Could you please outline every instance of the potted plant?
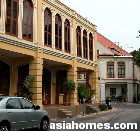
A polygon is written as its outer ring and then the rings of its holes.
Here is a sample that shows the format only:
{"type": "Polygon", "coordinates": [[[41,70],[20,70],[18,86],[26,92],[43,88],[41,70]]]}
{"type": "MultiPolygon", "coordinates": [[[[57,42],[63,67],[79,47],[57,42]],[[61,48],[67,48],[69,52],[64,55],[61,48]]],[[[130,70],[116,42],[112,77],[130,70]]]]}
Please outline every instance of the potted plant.
{"type": "Polygon", "coordinates": [[[93,96],[93,92],[87,89],[86,92],[85,98],[86,98],[88,103],[92,103],[91,97],[93,96]]]}
{"type": "Polygon", "coordinates": [[[16,96],[26,97],[27,99],[31,100],[32,98],[33,93],[30,91],[30,88],[32,88],[34,77],[34,76],[29,75],[27,76],[26,76],[23,83],[23,87],[24,93],[20,93],[20,92],[15,93],[16,96]]]}
{"type": "Polygon", "coordinates": [[[85,85],[83,84],[78,84],[77,88],[78,90],[78,102],[81,104],[83,104],[83,101],[86,95],[86,90],[87,90],[85,85]]]}
{"type": "Polygon", "coordinates": [[[46,92],[47,86],[43,86],[43,94],[42,92],[43,96],[43,103],[44,105],[48,105],[48,100],[46,98],[46,94],[47,96],[46,92]]]}
{"type": "Polygon", "coordinates": [[[69,100],[70,102],[69,98],[69,95],[71,91],[75,90],[76,86],[75,82],[73,80],[69,80],[68,79],[64,80],[63,88],[64,87],[66,91],[66,98],[65,105],[69,105],[69,100]]]}

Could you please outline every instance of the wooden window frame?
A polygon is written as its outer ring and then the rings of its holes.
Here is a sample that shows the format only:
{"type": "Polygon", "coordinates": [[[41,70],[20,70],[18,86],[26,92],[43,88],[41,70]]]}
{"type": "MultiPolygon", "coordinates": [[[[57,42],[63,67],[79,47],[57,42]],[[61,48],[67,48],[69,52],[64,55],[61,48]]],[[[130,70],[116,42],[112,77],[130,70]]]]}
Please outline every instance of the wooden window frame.
{"type": "Polygon", "coordinates": [[[71,48],[70,45],[71,45],[70,42],[70,23],[68,19],[66,19],[64,23],[64,39],[65,47],[64,48],[65,52],[70,53],[71,48]]]}
{"type": "Polygon", "coordinates": [[[22,29],[22,37],[24,40],[31,41],[32,43],[33,39],[33,13],[34,9],[32,0],[24,0],[23,3],[23,16],[22,29]],[[29,21],[29,16],[28,18],[29,14],[29,11],[32,11],[32,16],[31,21],[32,19],[31,24],[30,26],[29,23],[27,21],[29,21]],[[25,25],[26,29],[26,37],[23,36],[24,25],[25,25]],[[28,34],[29,36],[28,32],[29,33],[28,29],[31,28],[31,39],[29,39],[28,34]],[[24,23],[24,17],[26,14],[26,22],[24,23]],[[24,12],[24,6],[26,9],[26,13],[25,15],[24,12]],[[29,3],[31,4],[28,4],[29,3]]]}
{"type": "Polygon", "coordinates": [[[110,61],[108,62],[107,63],[107,77],[110,78],[114,78],[115,77],[114,72],[114,62],[110,61]]]}
{"type": "Polygon", "coordinates": [[[50,47],[52,47],[52,14],[49,8],[46,8],[44,12],[44,45],[50,47]],[[49,32],[49,24],[48,24],[50,21],[51,25],[50,23],[51,28],[49,32]],[[45,24],[45,17],[47,20],[45,24]],[[47,27],[45,27],[46,24],[47,27]],[[46,41],[46,39],[47,39],[47,40],[46,41]],[[49,40],[50,40],[50,41],[49,42],[49,40]]]}
{"type": "Polygon", "coordinates": [[[78,57],[82,57],[82,53],[81,48],[82,48],[81,43],[81,30],[79,25],[76,30],[77,38],[77,55],[78,57]]]}
{"type": "Polygon", "coordinates": [[[19,0],[11,0],[11,5],[10,10],[11,14],[10,15],[12,16],[8,16],[8,0],[6,0],[6,22],[5,27],[6,29],[5,30],[6,34],[17,37],[18,35],[18,22],[19,8],[19,0]],[[13,3],[16,2],[17,4],[17,8],[16,12],[17,10],[17,15],[15,19],[14,17],[14,15],[13,10],[16,8],[13,7],[13,3]],[[16,29],[16,34],[13,33],[13,27],[14,29],[13,24],[15,20],[16,24],[16,27],[15,25],[16,29]],[[8,32],[7,30],[8,26],[7,22],[8,24],[8,18],[10,21],[10,28],[8,32]]]}
{"type": "Polygon", "coordinates": [[[83,56],[86,60],[88,57],[88,52],[87,39],[87,33],[85,29],[83,32],[83,56]]]}
{"type": "Polygon", "coordinates": [[[55,49],[62,50],[62,22],[61,18],[59,14],[56,14],[55,17],[55,49]],[[57,48],[57,46],[58,46],[58,47],[57,48]]]}
{"type": "Polygon", "coordinates": [[[87,74],[84,74],[84,79],[86,79],[87,78],[87,74]]]}
{"type": "Polygon", "coordinates": [[[78,74],[77,76],[78,78],[76,79],[82,79],[82,74],[78,74]]]}
{"type": "Polygon", "coordinates": [[[118,78],[125,78],[125,62],[118,62],[118,78]]]}
{"type": "Polygon", "coordinates": [[[116,88],[110,88],[110,95],[116,95],[116,88]]]}
{"type": "Polygon", "coordinates": [[[89,35],[89,58],[92,62],[93,58],[93,37],[91,33],[89,35]]]}

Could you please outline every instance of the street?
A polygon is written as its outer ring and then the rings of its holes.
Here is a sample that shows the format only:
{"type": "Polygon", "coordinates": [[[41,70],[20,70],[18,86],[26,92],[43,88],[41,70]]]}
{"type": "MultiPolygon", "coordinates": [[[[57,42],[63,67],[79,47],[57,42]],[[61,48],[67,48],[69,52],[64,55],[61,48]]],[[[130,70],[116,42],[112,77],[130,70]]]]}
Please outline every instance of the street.
{"type": "MultiPolygon", "coordinates": [[[[110,123],[110,126],[113,126],[115,122],[116,123],[137,123],[138,129],[136,130],[140,130],[140,104],[130,103],[113,102],[112,101],[112,106],[116,108],[117,108],[117,110],[109,112],[106,112],[104,113],[91,116],[84,117],[80,118],[76,117],[68,119],[64,119],[55,121],[56,122],[63,122],[65,121],[67,123],[74,121],[76,123],[110,123]]],[[[67,129],[63,130],[63,131],[67,130],[65,131],[69,131],[71,130],[67,129]]],[[[132,131],[132,129],[127,129],[127,131],[129,130],[132,131]]],[[[99,129],[102,130],[106,130],[104,129],[99,129]]],[[[55,129],[55,131],[59,131],[57,130],[55,129]]],[[[78,130],[77,129],[74,129],[74,130],[78,130]]],[[[79,130],[80,130],[82,129],[78,129],[79,130]]],[[[122,129],[117,129],[120,130],[122,129]]],[[[126,130],[125,128],[124,131],[126,130]]],[[[50,130],[52,130],[51,128],[50,130]]]]}
{"type": "MultiPolygon", "coordinates": [[[[74,123],[97,123],[95,124],[102,123],[110,123],[110,126],[113,127],[114,125],[114,123],[137,123],[137,130],[138,131],[140,130],[140,104],[131,103],[117,102],[112,102],[112,106],[118,109],[114,111],[112,111],[106,112],[94,115],[83,117],[78,117],[76,116],[72,118],[68,118],[52,121],[52,123],[72,123],[70,122],[74,121],[74,123]]],[[[54,130],[55,131],[69,131],[74,130],[72,131],[83,130],[81,129],[50,129],[48,130],[50,131],[54,130]]],[[[122,131],[131,131],[136,130],[136,129],[125,129],[122,131]]],[[[111,131],[116,129],[108,129],[106,130],[110,130],[111,131]]],[[[104,131],[105,129],[100,129],[100,131],[104,131]]],[[[119,131],[122,129],[117,129],[117,131],[119,131]]],[[[97,130],[99,129],[93,129],[91,130],[97,130]]],[[[88,130],[87,131],[91,129],[85,129],[88,130]]]]}

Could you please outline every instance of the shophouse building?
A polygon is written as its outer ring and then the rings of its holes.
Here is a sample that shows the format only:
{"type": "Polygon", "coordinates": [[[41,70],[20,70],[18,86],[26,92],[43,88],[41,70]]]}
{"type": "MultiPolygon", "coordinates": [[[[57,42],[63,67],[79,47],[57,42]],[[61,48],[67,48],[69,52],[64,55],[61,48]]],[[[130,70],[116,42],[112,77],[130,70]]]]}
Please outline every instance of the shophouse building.
{"type": "MultiPolygon", "coordinates": [[[[95,95],[96,97],[95,101],[98,102],[98,72],[97,59],[96,36],[96,26],[68,7],[62,3],[58,0],[0,0],[0,94],[14,96],[14,93],[18,92],[20,93],[24,93],[23,86],[23,82],[26,76],[30,75],[34,76],[33,88],[32,86],[31,90],[33,93],[32,100],[35,104],[42,105],[43,99],[48,100],[48,104],[62,104],[65,100],[65,91],[62,85],[64,79],[73,80],[77,84],[77,74],[80,72],[86,72],[89,77],[89,82],[91,86],[91,89],[95,91],[95,95]]],[[[77,105],[77,90],[71,92],[70,97],[70,101],[71,105],[77,105]]]]}

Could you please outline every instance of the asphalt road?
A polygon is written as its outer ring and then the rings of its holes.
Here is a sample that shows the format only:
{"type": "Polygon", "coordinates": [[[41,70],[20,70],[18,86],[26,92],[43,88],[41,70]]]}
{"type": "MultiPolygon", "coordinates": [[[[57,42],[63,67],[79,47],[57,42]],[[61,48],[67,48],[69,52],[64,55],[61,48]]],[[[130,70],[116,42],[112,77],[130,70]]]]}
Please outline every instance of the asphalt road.
{"type": "MultiPolygon", "coordinates": [[[[109,123],[112,129],[104,129],[104,128],[99,130],[101,131],[108,130],[112,131],[116,129],[113,129],[114,128],[114,123],[124,123],[124,124],[121,125],[123,127],[121,128],[125,128],[125,124],[132,123],[137,123],[137,131],[140,131],[140,104],[130,103],[113,102],[112,105],[113,107],[117,108],[117,110],[103,113],[89,116],[85,117],[77,117],[66,119],[58,120],[53,122],[60,123],[72,123],[73,120],[75,124],[76,123],[96,123],[96,127],[98,123],[102,123],[100,124],[109,123]]],[[[54,129],[54,131],[70,131],[72,130],[70,129],[54,129]]],[[[136,131],[136,129],[124,129],[123,130],[124,131],[136,131]]],[[[78,131],[82,129],[73,129],[72,131],[78,131]]],[[[90,129],[84,129],[82,130],[88,130],[92,130],[90,129]]],[[[120,127],[120,125],[119,125],[117,125],[117,128],[120,127]]],[[[97,127],[96,129],[92,129],[93,130],[98,130],[97,127]]],[[[117,129],[119,131],[123,129],[117,129]]],[[[53,129],[48,130],[50,131],[53,129]]],[[[101,127],[102,128],[102,124],[101,127]]],[[[130,126],[129,128],[131,128],[130,126]]]]}
{"type": "MultiPolygon", "coordinates": [[[[122,126],[124,128],[125,128],[125,126],[124,124],[131,123],[137,123],[137,130],[135,129],[124,129],[123,130],[124,131],[140,131],[140,104],[130,103],[114,102],[113,101],[112,106],[116,108],[116,110],[114,111],[110,111],[94,115],[84,117],[80,116],[76,116],[72,118],[68,118],[52,121],[52,122],[56,124],[57,123],[65,124],[68,123],[72,123],[72,122],[81,124],[80,123],[84,124],[88,123],[92,123],[96,124],[96,126],[94,127],[91,129],[83,129],[84,130],[89,131],[93,130],[97,131],[95,130],[105,131],[103,130],[112,131],[116,130],[116,129],[114,129],[114,123],[120,123],[118,124],[124,123],[122,126]],[[102,128],[103,129],[97,129],[97,124],[98,125],[99,123],[103,124],[105,123],[109,123],[112,128],[112,129],[106,129],[102,128]],[[93,129],[93,128],[94,128],[96,127],[96,129],[93,129]]],[[[78,131],[83,130],[81,129],[76,129],[76,126],[74,126],[74,129],[49,129],[49,131],[78,131]]],[[[117,130],[118,131],[121,131],[122,129],[118,129],[117,130]]],[[[102,125],[98,127],[103,127],[103,125],[102,125]]],[[[117,125],[117,128],[120,126],[117,125]]]]}

